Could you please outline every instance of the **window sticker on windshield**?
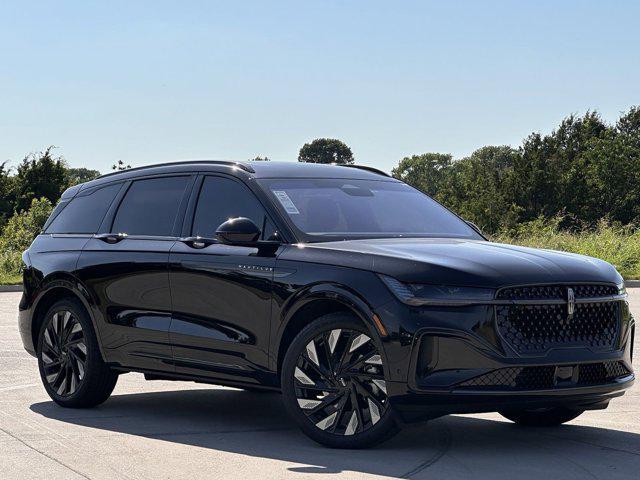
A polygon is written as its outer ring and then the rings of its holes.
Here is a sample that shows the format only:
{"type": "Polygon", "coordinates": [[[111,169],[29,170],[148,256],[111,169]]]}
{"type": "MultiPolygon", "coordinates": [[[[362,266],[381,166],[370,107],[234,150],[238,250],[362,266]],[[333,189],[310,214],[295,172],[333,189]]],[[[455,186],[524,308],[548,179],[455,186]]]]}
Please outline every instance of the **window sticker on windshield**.
{"type": "Polygon", "coordinates": [[[280,202],[283,207],[288,214],[299,214],[299,211],[293,202],[285,191],[277,191],[273,191],[274,194],[280,202]]]}

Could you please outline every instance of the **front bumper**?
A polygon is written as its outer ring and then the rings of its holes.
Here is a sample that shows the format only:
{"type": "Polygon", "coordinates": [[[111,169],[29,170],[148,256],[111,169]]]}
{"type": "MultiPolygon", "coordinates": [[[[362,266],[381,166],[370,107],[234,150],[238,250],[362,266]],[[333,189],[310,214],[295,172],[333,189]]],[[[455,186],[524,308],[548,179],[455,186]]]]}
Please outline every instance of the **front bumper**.
{"type": "Polygon", "coordinates": [[[387,391],[391,404],[405,422],[426,420],[453,413],[476,413],[561,406],[581,410],[605,408],[611,399],[622,395],[633,383],[635,379],[631,363],[634,331],[634,323],[626,305],[621,309],[620,328],[613,348],[558,346],[536,355],[528,355],[515,351],[501,336],[496,326],[493,308],[480,306],[419,309],[393,303],[386,305],[377,312],[380,318],[391,320],[387,326],[391,333],[383,343],[387,364],[387,391]]]}
{"type": "Polygon", "coordinates": [[[533,391],[509,391],[455,390],[436,392],[414,392],[398,393],[403,389],[403,385],[388,385],[396,394],[390,395],[391,403],[403,421],[408,423],[427,420],[450,414],[459,414],[492,412],[508,410],[523,410],[555,407],[560,406],[578,410],[590,410],[606,408],[611,399],[623,395],[625,390],[634,384],[634,375],[631,374],[612,383],[583,387],[556,388],[533,391]]]}

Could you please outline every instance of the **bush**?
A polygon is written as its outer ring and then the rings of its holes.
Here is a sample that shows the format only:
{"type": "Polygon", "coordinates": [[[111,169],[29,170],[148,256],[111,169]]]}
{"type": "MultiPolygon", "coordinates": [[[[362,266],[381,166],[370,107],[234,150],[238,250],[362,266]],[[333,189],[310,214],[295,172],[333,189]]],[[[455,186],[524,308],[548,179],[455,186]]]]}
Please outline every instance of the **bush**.
{"type": "Polygon", "coordinates": [[[22,252],[27,249],[33,240],[40,232],[53,208],[51,202],[45,198],[32,200],[29,210],[23,211],[12,216],[3,229],[0,238],[0,272],[9,275],[17,275],[21,273],[21,267],[22,263],[21,258],[22,252]]]}
{"type": "Polygon", "coordinates": [[[517,226],[512,232],[492,236],[492,241],[515,244],[530,247],[564,251],[586,255],[602,259],[614,265],[624,278],[631,279],[640,279],[640,229],[633,226],[622,226],[618,224],[612,224],[602,219],[594,230],[581,229],[574,231],[564,231],[559,228],[565,219],[561,217],[556,217],[551,219],[540,218],[517,226]]]}

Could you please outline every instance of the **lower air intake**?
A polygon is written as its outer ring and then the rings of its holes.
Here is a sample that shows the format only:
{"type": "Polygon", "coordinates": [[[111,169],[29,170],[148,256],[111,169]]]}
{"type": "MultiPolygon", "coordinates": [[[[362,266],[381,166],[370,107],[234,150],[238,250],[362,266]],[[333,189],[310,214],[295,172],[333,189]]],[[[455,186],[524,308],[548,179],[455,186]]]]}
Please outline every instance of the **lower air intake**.
{"type": "MultiPolygon", "coordinates": [[[[529,390],[547,389],[558,386],[558,366],[533,366],[531,367],[511,367],[498,369],[463,382],[456,386],[460,388],[529,390]]],[[[616,361],[598,363],[575,365],[576,373],[573,377],[578,379],[572,382],[570,386],[578,386],[593,385],[609,383],[619,378],[627,376],[630,372],[621,361],[616,361]]],[[[563,387],[568,386],[564,382],[563,387]]]]}

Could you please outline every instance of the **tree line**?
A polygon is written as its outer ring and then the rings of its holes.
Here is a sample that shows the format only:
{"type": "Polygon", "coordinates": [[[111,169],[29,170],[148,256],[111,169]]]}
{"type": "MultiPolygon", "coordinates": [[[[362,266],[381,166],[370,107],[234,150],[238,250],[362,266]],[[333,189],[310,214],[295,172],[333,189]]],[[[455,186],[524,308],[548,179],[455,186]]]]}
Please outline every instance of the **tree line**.
{"type": "MultiPolygon", "coordinates": [[[[446,153],[426,153],[403,158],[392,171],[393,176],[423,191],[466,219],[472,221],[489,234],[516,234],[523,224],[536,221],[538,226],[545,220],[561,230],[576,231],[593,230],[602,222],[632,227],[640,225],[640,107],[635,106],[623,113],[613,125],[605,122],[598,112],[590,111],[582,115],[569,115],[550,134],[533,133],[526,137],[520,146],[486,146],[459,160],[446,153]]],[[[317,163],[353,163],[355,159],[349,147],[338,139],[317,139],[301,148],[298,160],[317,163]]]]}
{"type": "MultiPolygon", "coordinates": [[[[473,221],[489,234],[512,232],[523,223],[539,219],[561,219],[560,227],[567,230],[593,228],[602,220],[623,225],[640,225],[640,107],[632,107],[613,124],[608,123],[595,111],[566,117],[555,130],[548,134],[534,133],[525,138],[520,146],[486,146],[459,160],[446,153],[426,153],[403,158],[392,171],[393,176],[425,192],[466,219],[473,221]]],[[[72,185],[90,180],[100,175],[99,171],[83,168],[70,168],[62,157],[54,155],[54,147],[28,155],[13,170],[0,163],[0,231],[14,214],[29,210],[34,199],[44,199],[54,206],[64,190],[72,185]]],[[[343,164],[355,162],[352,150],[339,139],[319,138],[303,145],[297,159],[302,162],[343,164]]],[[[120,161],[111,169],[120,170],[131,167],[120,161]]],[[[252,161],[270,161],[267,156],[257,156],[252,161]]]]}
{"type": "Polygon", "coordinates": [[[430,153],[403,158],[392,172],[393,176],[408,183],[430,195],[463,217],[474,222],[488,233],[513,232],[520,224],[538,219],[550,219],[561,218],[560,228],[570,230],[592,229],[603,220],[623,225],[640,225],[640,107],[633,107],[612,124],[605,122],[597,112],[588,112],[581,116],[569,115],[550,134],[532,133],[516,148],[508,146],[488,146],[480,148],[467,157],[455,161],[450,154],[430,153]]]}
{"type": "Polygon", "coordinates": [[[83,168],[72,168],[68,166],[62,157],[54,154],[55,147],[48,147],[45,151],[28,154],[14,169],[8,168],[7,162],[0,164],[0,230],[14,214],[27,210],[31,207],[33,200],[46,199],[50,204],[55,204],[66,189],[73,185],[88,181],[100,175],[100,171],[83,168]]]}

